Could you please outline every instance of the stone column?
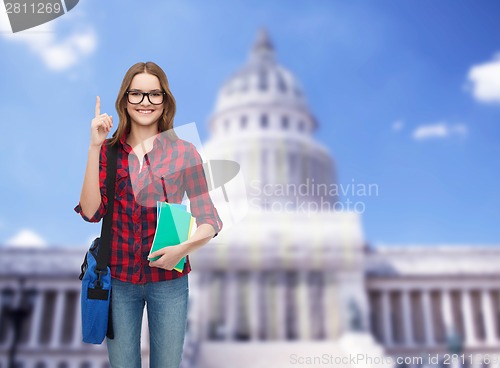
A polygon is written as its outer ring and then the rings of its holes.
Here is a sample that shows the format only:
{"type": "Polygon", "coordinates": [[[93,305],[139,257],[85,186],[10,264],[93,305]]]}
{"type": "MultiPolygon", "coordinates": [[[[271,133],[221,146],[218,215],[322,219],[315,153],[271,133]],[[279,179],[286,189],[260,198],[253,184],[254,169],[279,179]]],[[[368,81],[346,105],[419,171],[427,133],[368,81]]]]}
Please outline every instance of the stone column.
{"type": "Polygon", "coordinates": [[[224,308],[226,309],[225,316],[225,340],[233,340],[234,338],[236,317],[237,297],[237,284],[236,273],[233,271],[227,271],[225,275],[225,286],[226,290],[224,308]]]}
{"type": "Polygon", "coordinates": [[[483,324],[485,328],[485,332],[486,342],[489,345],[495,345],[499,342],[496,336],[495,325],[495,319],[494,315],[491,295],[489,289],[482,289],[481,292],[481,301],[483,320],[483,324]]]}
{"type": "Polygon", "coordinates": [[[462,312],[464,319],[464,328],[466,347],[476,346],[477,342],[474,326],[473,314],[472,303],[470,292],[470,290],[462,290],[461,295],[462,312]]]}
{"type": "Polygon", "coordinates": [[[74,327],[73,331],[72,344],[73,348],[77,348],[82,344],[83,334],[82,336],[82,332],[81,305],[81,292],[82,291],[78,290],[76,291],[77,295],[76,306],[75,310],[74,319],[74,327]]]}
{"type": "Polygon", "coordinates": [[[404,341],[407,346],[413,346],[415,345],[413,325],[413,315],[411,305],[410,290],[404,289],[401,292],[401,305],[403,318],[404,336],[404,341]]]}
{"type": "Polygon", "coordinates": [[[307,271],[302,270],[298,272],[297,288],[296,291],[297,291],[295,300],[296,300],[298,323],[297,322],[298,330],[298,338],[302,340],[310,340],[311,338],[310,308],[309,304],[308,291],[307,275],[307,271]]]}
{"type": "Polygon", "coordinates": [[[39,290],[36,298],[35,299],[35,303],[33,312],[32,316],[32,320],[30,328],[30,332],[28,346],[31,348],[36,348],[39,344],[40,331],[42,322],[42,316],[45,299],[45,295],[44,290],[39,290]]]}
{"type": "Polygon", "coordinates": [[[433,323],[433,317],[431,299],[430,290],[423,289],[421,293],[421,297],[423,313],[424,322],[425,342],[427,346],[433,346],[435,343],[433,323]]]}
{"type": "Polygon", "coordinates": [[[453,311],[452,306],[451,296],[449,290],[443,289],[441,292],[441,305],[444,325],[445,329],[445,334],[446,332],[445,338],[448,338],[453,331],[454,327],[453,311]]]}
{"type": "Polygon", "coordinates": [[[199,294],[198,302],[199,306],[199,331],[200,341],[208,340],[209,336],[209,327],[210,323],[211,315],[210,286],[210,271],[208,270],[201,273],[200,276],[198,292],[199,294]]]}
{"type": "Polygon", "coordinates": [[[382,323],[382,329],[384,345],[389,346],[393,345],[392,326],[392,322],[391,313],[392,315],[390,300],[390,290],[381,290],[381,296],[382,300],[381,301],[382,323]]]}
{"type": "Polygon", "coordinates": [[[286,284],[285,275],[283,271],[277,271],[276,289],[276,301],[277,309],[276,313],[277,337],[278,340],[286,340],[286,300],[285,302],[286,294],[286,284]]]}
{"type": "Polygon", "coordinates": [[[54,318],[52,326],[52,331],[50,345],[53,348],[58,348],[61,344],[61,334],[63,327],[63,320],[65,307],[66,297],[66,289],[56,291],[56,298],[55,303],[54,318]]]}
{"type": "Polygon", "coordinates": [[[325,320],[325,338],[328,340],[336,340],[340,334],[340,320],[341,316],[339,316],[340,311],[336,285],[335,276],[332,272],[328,270],[324,272],[324,292],[323,305],[325,320]]]}
{"type": "Polygon", "coordinates": [[[265,308],[264,312],[265,316],[265,332],[266,340],[277,340],[278,328],[277,309],[278,305],[276,295],[277,297],[277,280],[275,271],[268,271],[266,276],[266,280],[264,286],[265,291],[263,296],[265,301],[265,308]]]}
{"type": "Polygon", "coordinates": [[[259,275],[257,271],[250,272],[248,283],[249,281],[249,304],[248,309],[249,315],[250,339],[253,340],[259,340],[259,335],[258,337],[260,322],[261,318],[260,311],[259,279],[259,275]]]}

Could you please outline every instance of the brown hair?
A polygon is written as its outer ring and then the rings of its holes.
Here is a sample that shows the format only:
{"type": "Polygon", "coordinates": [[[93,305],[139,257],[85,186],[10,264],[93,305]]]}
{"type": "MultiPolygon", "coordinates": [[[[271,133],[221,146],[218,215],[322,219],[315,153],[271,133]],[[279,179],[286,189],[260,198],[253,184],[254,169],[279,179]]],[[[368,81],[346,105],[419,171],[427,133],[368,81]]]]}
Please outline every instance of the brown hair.
{"type": "Polygon", "coordinates": [[[164,103],[164,111],[158,122],[158,128],[159,132],[169,131],[168,136],[171,139],[177,139],[173,127],[174,118],[176,111],[176,101],[170,90],[168,80],[163,70],[154,62],[149,61],[147,62],[139,62],[130,67],[124,76],[115,105],[116,110],[118,114],[119,120],[118,128],[110,141],[111,146],[115,144],[130,130],[130,117],[126,109],[127,103],[126,91],[128,90],[133,79],[137,74],[144,73],[155,75],[159,80],[161,88],[166,94],[166,99],[164,103]]]}

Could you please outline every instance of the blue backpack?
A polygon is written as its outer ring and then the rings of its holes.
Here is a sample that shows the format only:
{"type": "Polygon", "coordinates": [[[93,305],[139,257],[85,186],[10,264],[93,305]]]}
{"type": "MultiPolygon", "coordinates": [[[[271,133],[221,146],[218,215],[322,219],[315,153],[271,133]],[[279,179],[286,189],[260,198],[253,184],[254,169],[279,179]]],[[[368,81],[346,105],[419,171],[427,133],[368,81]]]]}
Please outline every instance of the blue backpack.
{"type": "Polygon", "coordinates": [[[101,344],[106,336],[110,339],[114,339],[111,310],[111,276],[110,269],[108,265],[111,249],[111,229],[114,201],[116,174],[117,148],[119,146],[116,144],[110,147],[109,152],[106,176],[107,182],[108,209],[103,221],[100,238],[95,238],[85,256],[81,269],[81,273],[79,277],[82,281],[81,298],[81,315],[83,342],[94,344],[101,344]]]}

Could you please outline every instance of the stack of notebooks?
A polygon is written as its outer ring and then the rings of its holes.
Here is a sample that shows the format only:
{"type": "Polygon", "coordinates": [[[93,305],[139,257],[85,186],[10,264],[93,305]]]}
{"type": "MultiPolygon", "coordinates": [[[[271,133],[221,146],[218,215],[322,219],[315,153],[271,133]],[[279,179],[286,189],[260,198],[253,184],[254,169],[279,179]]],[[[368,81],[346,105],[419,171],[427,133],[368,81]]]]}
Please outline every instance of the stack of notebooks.
{"type": "MultiPolygon", "coordinates": [[[[151,249],[150,254],[167,246],[177,245],[187,240],[191,233],[194,218],[192,217],[191,213],[187,212],[185,205],[179,204],[171,204],[164,202],[157,202],[157,223],[156,230],[151,249]]],[[[174,268],[177,272],[182,272],[187,258],[184,256],[174,268]]],[[[152,262],[160,258],[160,257],[149,258],[152,262]]]]}

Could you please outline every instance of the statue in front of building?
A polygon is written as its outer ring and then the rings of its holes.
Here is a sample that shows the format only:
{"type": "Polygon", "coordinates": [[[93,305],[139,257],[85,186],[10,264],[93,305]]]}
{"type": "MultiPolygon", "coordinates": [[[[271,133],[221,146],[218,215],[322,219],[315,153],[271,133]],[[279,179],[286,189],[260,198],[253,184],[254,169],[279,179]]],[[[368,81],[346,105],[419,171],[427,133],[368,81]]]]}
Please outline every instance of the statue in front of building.
{"type": "Polygon", "coordinates": [[[363,327],[361,311],[358,304],[354,298],[351,298],[349,302],[348,308],[349,312],[349,330],[351,331],[360,332],[358,331],[363,331],[363,327]]]}

